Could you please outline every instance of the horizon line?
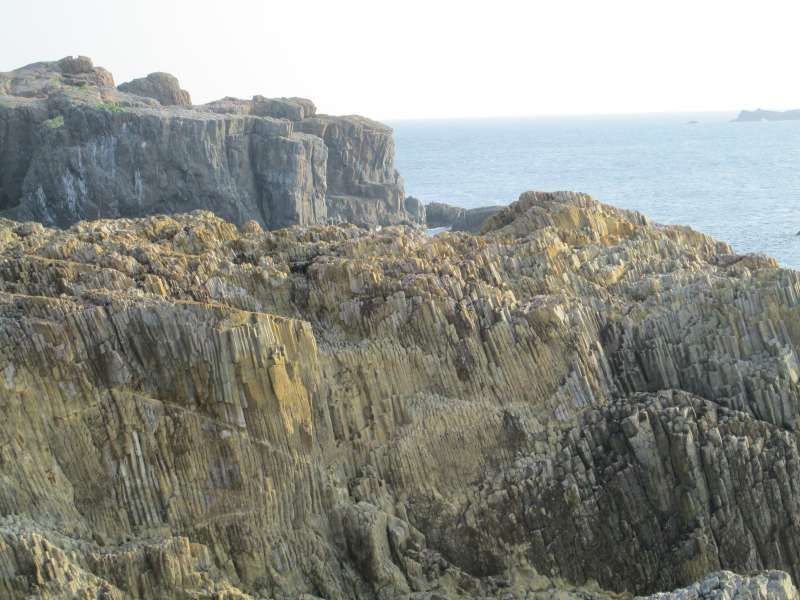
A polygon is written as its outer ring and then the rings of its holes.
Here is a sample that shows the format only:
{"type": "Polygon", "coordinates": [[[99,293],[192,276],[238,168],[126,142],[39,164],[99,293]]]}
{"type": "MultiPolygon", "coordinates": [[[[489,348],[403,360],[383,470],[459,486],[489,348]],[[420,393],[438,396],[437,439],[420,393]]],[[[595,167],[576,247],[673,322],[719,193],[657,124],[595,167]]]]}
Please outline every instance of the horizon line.
{"type": "MultiPolygon", "coordinates": [[[[690,110],[664,110],[642,111],[606,112],[580,112],[498,115],[478,115],[456,116],[451,117],[443,116],[397,117],[378,117],[378,121],[440,121],[473,120],[528,119],[545,119],[571,117],[621,117],[665,115],[712,115],[737,114],[745,110],[773,110],[773,109],[712,109],[690,110]]],[[[790,109],[774,109],[777,112],[790,109]]]]}

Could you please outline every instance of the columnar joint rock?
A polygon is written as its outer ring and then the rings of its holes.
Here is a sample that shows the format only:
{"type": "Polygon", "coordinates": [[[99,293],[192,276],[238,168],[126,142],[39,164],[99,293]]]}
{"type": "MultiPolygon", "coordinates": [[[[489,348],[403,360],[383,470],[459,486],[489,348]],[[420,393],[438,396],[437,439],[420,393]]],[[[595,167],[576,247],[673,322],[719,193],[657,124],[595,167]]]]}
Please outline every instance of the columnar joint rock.
{"type": "Polygon", "coordinates": [[[420,229],[401,226],[369,231],[352,225],[293,227],[270,232],[253,220],[238,227],[209,212],[78,223],[64,230],[0,219],[0,563],[0,592],[12,598],[76,595],[154,598],[209,596],[241,598],[620,598],[677,591],[658,598],[797,598],[800,530],[797,348],[800,343],[800,278],[761,256],[734,256],[728,246],[687,228],[655,226],[638,213],[616,209],[578,193],[530,193],[484,222],[482,235],[455,232],[429,238],[420,229]]]}

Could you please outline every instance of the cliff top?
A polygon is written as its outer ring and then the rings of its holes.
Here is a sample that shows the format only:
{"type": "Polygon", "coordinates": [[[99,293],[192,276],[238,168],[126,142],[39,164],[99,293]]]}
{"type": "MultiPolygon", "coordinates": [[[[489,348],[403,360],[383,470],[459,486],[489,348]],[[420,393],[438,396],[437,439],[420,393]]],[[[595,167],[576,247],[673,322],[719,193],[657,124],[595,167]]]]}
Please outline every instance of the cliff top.
{"type": "Polygon", "coordinates": [[[343,119],[356,126],[391,133],[391,127],[359,115],[334,116],[318,114],[315,104],[310,99],[295,97],[268,98],[258,94],[249,100],[227,97],[201,105],[193,105],[189,91],[181,89],[178,79],[172,73],[156,72],[115,86],[114,77],[107,69],[94,66],[92,59],[84,56],[69,56],[59,60],[38,62],[7,72],[0,72],[0,104],[12,105],[22,99],[32,101],[58,98],[63,101],[111,110],[131,111],[156,108],[172,110],[191,109],[184,116],[200,116],[204,113],[239,115],[299,121],[314,117],[320,124],[332,119],[343,119]]]}
{"type": "Polygon", "coordinates": [[[64,226],[88,218],[173,214],[205,208],[239,224],[254,218],[269,228],[300,224],[346,221],[368,226],[422,221],[423,213],[405,211],[403,183],[394,166],[394,143],[390,127],[356,114],[342,117],[319,114],[313,101],[298,97],[268,98],[259,94],[248,100],[227,97],[202,105],[194,105],[188,91],[170,73],[156,72],[115,86],[113,75],[83,56],[33,64],[0,75],[0,121],[8,125],[0,130],[0,216],[64,226]]]}

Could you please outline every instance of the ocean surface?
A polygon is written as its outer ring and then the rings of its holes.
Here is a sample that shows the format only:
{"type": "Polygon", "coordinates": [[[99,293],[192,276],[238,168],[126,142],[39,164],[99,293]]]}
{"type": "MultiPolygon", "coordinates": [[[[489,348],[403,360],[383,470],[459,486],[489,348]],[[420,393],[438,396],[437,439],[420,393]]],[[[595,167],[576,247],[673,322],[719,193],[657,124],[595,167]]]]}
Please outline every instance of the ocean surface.
{"type": "Polygon", "coordinates": [[[493,204],[509,204],[525,190],[569,190],[587,192],[600,201],[642,212],[658,223],[686,224],[731,244],[737,253],[758,252],[772,255],[784,266],[800,269],[800,136],[800,121],[732,123],[733,113],[684,114],[476,120],[430,120],[389,122],[395,131],[398,169],[405,180],[406,192],[426,202],[439,201],[469,208],[493,204]]]}

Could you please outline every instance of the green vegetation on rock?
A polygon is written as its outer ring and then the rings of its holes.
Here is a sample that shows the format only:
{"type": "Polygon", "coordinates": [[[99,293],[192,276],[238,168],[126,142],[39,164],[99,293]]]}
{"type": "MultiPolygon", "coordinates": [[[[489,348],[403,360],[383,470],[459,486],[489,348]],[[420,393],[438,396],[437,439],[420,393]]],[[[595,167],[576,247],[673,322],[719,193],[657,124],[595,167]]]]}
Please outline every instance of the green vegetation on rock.
{"type": "Polygon", "coordinates": [[[109,112],[126,112],[127,109],[119,104],[118,102],[103,102],[95,105],[95,108],[102,110],[105,110],[109,112]]]}
{"type": "Polygon", "coordinates": [[[57,116],[47,120],[42,123],[46,128],[53,129],[57,129],[63,126],[65,121],[63,115],[57,115],[57,116]]]}

